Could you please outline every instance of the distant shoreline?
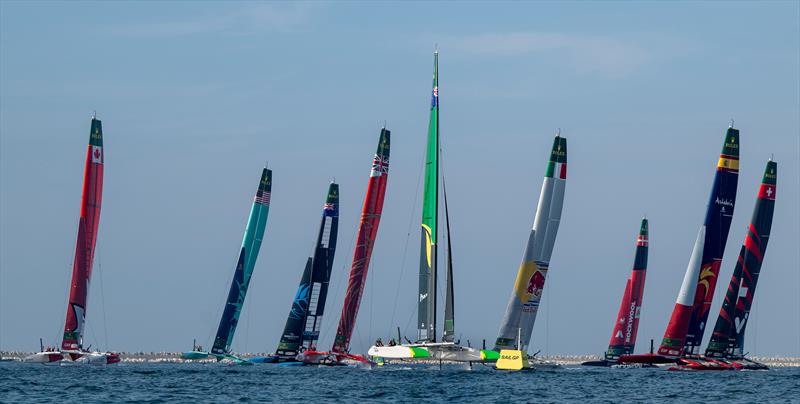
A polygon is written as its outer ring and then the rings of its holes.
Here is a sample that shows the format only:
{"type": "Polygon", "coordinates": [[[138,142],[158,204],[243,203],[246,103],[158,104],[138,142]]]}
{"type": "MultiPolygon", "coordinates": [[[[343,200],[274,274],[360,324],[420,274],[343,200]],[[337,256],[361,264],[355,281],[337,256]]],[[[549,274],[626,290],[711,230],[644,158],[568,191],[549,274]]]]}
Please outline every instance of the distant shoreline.
{"type": "MultiPolygon", "coordinates": [[[[180,358],[181,352],[119,352],[123,363],[214,363],[215,359],[195,360],[185,360],[180,358]]],[[[580,365],[582,362],[602,359],[597,355],[552,355],[550,356],[538,355],[535,357],[545,361],[554,362],[560,365],[580,365]]],[[[768,356],[749,356],[748,358],[764,364],[770,367],[800,367],[800,357],[768,356]]],[[[0,351],[0,359],[5,360],[21,361],[25,357],[35,352],[0,351]]],[[[392,364],[401,363],[428,363],[433,364],[439,361],[429,360],[422,360],[391,361],[392,364]]],[[[271,353],[247,353],[236,355],[244,359],[252,357],[267,356],[271,353]]],[[[442,363],[451,363],[447,361],[442,363]]]]}

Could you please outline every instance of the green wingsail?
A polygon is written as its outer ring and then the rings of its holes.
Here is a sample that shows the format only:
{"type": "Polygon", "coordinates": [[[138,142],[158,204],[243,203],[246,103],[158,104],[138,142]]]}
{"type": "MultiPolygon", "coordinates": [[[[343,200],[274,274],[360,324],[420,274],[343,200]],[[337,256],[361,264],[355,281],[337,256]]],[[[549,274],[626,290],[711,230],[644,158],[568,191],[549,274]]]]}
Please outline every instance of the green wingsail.
{"type": "Polygon", "coordinates": [[[434,67],[432,89],[432,94],[425,168],[425,176],[421,230],[421,251],[420,256],[418,310],[418,340],[423,341],[436,341],[436,290],[437,268],[437,227],[439,163],[438,159],[439,141],[438,62],[438,50],[434,55],[434,67]]]}

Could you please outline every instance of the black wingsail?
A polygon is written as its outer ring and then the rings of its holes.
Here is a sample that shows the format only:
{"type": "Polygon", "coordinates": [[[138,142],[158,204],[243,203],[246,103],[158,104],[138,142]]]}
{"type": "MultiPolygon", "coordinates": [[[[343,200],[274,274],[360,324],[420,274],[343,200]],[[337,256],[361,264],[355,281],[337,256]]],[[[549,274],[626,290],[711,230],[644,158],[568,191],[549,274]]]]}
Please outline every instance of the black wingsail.
{"type": "Polygon", "coordinates": [[[331,183],[327,195],[313,257],[309,257],[307,262],[284,329],[276,354],[277,361],[295,361],[298,354],[306,350],[315,350],[319,336],[319,331],[326,301],[329,282],[335,254],[338,230],[338,220],[339,188],[337,183],[331,183]]]}
{"type": "Polygon", "coordinates": [[[443,180],[443,191],[445,212],[445,216],[447,243],[447,257],[446,280],[445,314],[444,319],[443,342],[454,342],[454,299],[453,276],[452,251],[451,244],[451,235],[449,221],[449,214],[447,200],[446,187],[443,180]]]}

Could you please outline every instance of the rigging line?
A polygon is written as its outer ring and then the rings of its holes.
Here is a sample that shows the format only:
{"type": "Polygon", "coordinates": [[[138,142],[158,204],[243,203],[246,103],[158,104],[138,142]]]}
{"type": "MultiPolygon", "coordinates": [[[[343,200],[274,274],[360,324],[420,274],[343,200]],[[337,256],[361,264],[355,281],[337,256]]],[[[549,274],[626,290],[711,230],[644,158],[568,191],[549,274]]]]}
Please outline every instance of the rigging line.
{"type": "Polygon", "coordinates": [[[399,298],[400,291],[400,287],[405,270],[408,251],[408,245],[410,240],[411,230],[413,225],[413,221],[416,211],[422,175],[425,164],[425,159],[423,158],[422,163],[419,168],[416,187],[415,188],[415,194],[409,216],[406,239],[404,245],[399,274],[393,306],[392,314],[390,318],[389,327],[389,335],[391,335],[399,298]]]}
{"type": "Polygon", "coordinates": [[[98,253],[98,272],[100,284],[101,305],[101,309],[103,321],[104,329],[104,337],[105,339],[104,344],[104,349],[108,349],[109,347],[108,341],[107,322],[105,306],[104,299],[104,287],[101,261],[98,253]]]}

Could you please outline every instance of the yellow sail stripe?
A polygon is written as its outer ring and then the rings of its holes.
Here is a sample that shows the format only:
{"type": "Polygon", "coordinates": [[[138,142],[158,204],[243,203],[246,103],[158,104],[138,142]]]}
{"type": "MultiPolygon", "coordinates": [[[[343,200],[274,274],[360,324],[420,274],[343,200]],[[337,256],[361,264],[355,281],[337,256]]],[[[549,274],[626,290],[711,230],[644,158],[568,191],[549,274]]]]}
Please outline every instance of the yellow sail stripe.
{"type": "Polygon", "coordinates": [[[422,224],[422,228],[423,228],[425,232],[426,250],[426,256],[427,260],[428,268],[432,268],[432,248],[433,244],[431,234],[431,230],[429,226],[422,224]]]}
{"type": "Polygon", "coordinates": [[[724,168],[726,169],[738,171],[739,169],[739,160],[726,157],[723,154],[719,159],[717,167],[720,168],[724,168]]]}

